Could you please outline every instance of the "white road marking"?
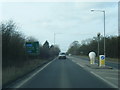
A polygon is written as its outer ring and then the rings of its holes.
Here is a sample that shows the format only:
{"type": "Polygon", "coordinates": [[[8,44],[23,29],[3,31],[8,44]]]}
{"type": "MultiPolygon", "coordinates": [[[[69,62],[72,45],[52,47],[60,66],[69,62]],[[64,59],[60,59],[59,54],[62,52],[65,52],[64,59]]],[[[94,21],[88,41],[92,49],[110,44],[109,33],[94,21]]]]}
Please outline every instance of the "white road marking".
{"type": "Polygon", "coordinates": [[[91,71],[90,71],[92,74],[101,79],[105,82],[112,86],[114,88],[118,88],[118,86],[113,84],[113,83],[110,82],[106,80],[97,74],[91,71]]]}
{"type": "Polygon", "coordinates": [[[77,64],[81,67],[85,67],[84,66],[78,63],[75,64],[77,64]]]}
{"type": "Polygon", "coordinates": [[[74,60],[71,61],[76,62],[74,60]]]}
{"type": "Polygon", "coordinates": [[[112,73],[114,72],[104,72],[98,71],[98,73],[104,74],[108,74],[111,75],[109,74],[114,75],[118,75],[118,72],[112,73]]]}
{"type": "Polygon", "coordinates": [[[80,64],[76,61],[72,60],[73,62],[77,64],[81,67],[85,67],[84,66],[80,64]]]}
{"type": "Polygon", "coordinates": [[[41,71],[51,63],[55,60],[53,60],[51,61],[44,66],[36,72],[27,78],[17,85],[16,84],[14,88],[19,88],[26,83],[31,79],[37,74],[41,71]]]}
{"type": "Polygon", "coordinates": [[[118,81],[118,77],[115,78],[111,77],[106,77],[104,78],[115,79],[116,80],[117,79],[118,81]]]}
{"type": "Polygon", "coordinates": [[[76,61],[72,60],[74,63],[78,63],[76,61]]]}

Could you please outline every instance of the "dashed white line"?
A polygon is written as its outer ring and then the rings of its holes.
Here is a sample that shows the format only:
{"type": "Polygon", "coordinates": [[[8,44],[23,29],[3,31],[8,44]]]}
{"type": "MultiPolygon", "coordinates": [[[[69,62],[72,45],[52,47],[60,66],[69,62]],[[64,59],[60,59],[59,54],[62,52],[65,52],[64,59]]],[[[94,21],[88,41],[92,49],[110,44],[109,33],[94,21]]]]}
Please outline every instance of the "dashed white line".
{"type": "Polygon", "coordinates": [[[97,74],[92,71],[90,71],[92,74],[101,79],[105,82],[107,83],[114,88],[118,88],[118,86],[113,84],[113,83],[110,82],[106,80],[97,74]]]}

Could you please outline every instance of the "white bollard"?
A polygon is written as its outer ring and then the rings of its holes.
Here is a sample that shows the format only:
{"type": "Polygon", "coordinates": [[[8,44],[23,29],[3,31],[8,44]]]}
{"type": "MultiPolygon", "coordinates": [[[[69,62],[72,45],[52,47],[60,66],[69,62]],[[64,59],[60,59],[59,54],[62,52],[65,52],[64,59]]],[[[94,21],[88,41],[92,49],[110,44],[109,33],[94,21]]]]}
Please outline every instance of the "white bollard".
{"type": "Polygon", "coordinates": [[[90,52],[89,55],[90,60],[90,64],[95,64],[95,59],[96,55],[95,52],[90,52]]]}

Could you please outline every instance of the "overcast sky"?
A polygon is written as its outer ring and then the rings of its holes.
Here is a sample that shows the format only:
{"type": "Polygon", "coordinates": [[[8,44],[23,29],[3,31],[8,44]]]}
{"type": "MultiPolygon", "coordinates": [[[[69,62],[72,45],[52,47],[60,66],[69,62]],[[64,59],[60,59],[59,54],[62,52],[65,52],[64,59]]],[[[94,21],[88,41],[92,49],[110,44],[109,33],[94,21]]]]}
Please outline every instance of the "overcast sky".
{"type": "Polygon", "coordinates": [[[80,42],[85,39],[95,37],[99,31],[103,36],[103,29],[104,31],[103,24],[103,13],[101,12],[93,12],[89,11],[92,9],[99,10],[105,10],[106,14],[106,35],[118,35],[118,3],[116,2],[43,2],[6,2],[1,4],[1,13],[2,19],[1,17],[0,21],[12,20],[17,23],[17,24],[20,28],[19,30],[27,36],[32,36],[36,38],[42,44],[47,40],[49,41],[50,45],[53,44],[54,44],[54,33],[56,34],[55,43],[60,47],[62,51],[66,51],[71,43],[76,40],[80,42]]]}

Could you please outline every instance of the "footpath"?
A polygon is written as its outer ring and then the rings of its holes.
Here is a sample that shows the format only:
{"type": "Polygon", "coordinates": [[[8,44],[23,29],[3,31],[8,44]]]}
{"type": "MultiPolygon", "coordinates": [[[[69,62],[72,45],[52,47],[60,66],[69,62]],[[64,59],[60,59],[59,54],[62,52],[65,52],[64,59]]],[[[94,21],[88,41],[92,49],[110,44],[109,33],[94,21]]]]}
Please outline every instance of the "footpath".
{"type": "Polygon", "coordinates": [[[118,86],[119,78],[118,80],[119,75],[118,72],[119,74],[120,70],[107,66],[105,67],[99,67],[97,63],[93,65],[91,65],[89,61],[81,59],[80,57],[70,56],[68,56],[68,59],[72,60],[73,62],[77,64],[85,70],[89,71],[90,73],[101,79],[105,82],[109,84],[112,88],[119,88],[120,90],[119,84],[118,86]]]}

